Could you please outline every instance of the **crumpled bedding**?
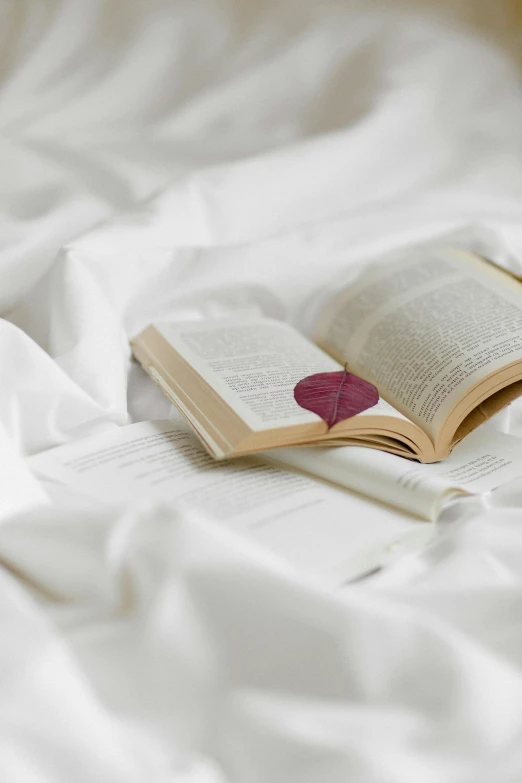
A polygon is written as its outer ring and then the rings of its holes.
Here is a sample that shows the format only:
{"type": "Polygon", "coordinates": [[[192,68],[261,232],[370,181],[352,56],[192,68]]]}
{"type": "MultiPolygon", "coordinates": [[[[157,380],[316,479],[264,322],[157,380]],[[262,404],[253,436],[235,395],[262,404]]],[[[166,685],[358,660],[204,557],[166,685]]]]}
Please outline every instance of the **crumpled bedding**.
{"type": "MultiPolygon", "coordinates": [[[[270,2],[211,0],[21,0],[0,6],[0,214],[1,228],[0,414],[5,452],[28,457],[45,449],[135,421],[169,417],[169,404],[131,360],[127,339],[154,318],[261,312],[300,323],[314,295],[351,266],[385,252],[448,233],[465,246],[485,249],[500,263],[521,271],[522,101],[517,63],[490,23],[482,30],[428,8],[349,0],[270,2]]],[[[288,563],[197,514],[148,499],[110,510],[69,490],[48,505],[1,519],[0,779],[9,783],[41,782],[324,783],[516,783],[522,779],[522,485],[517,481],[484,497],[459,500],[445,515],[433,545],[396,562],[379,574],[335,592],[291,568],[288,563]]],[[[516,402],[494,425],[522,437],[522,406],[516,402]]]]}

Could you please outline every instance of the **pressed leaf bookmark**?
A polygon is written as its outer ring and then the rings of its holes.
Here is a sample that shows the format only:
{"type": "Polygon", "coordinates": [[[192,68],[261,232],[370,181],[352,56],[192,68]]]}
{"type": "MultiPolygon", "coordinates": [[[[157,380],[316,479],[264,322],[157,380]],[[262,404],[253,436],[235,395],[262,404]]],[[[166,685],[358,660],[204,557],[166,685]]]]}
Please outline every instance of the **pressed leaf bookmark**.
{"type": "Polygon", "coordinates": [[[294,389],[294,398],[300,406],[317,414],[327,423],[329,429],[336,424],[376,405],[379,400],[379,394],[377,388],[372,384],[349,372],[345,369],[343,371],[320,373],[308,376],[298,382],[294,389]]]}

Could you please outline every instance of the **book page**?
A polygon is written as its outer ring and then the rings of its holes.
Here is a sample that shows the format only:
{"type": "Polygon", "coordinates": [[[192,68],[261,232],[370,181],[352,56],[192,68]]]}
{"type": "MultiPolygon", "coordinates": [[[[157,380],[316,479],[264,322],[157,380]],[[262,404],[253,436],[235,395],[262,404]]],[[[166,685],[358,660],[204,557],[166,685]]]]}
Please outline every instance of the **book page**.
{"type": "Polygon", "coordinates": [[[29,464],[59,502],[60,488],[72,488],[106,503],[123,503],[156,500],[184,505],[197,510],[213,521],[262,544],[296,567],[325,580],[330,584],[339,584],[377,567],[390,548],[414,540],[423,541],[431,534],[424,524],[407,519],[397,511],[376,505],[298,473],[275,468],[255,458],[244,458],[222,463],[213,461],[181,420],[175,423],[171,421],[142,422],[59,447],[31,458],[29,464]]]}
{"type": "Polygon", "coordinates": [[[474,494],[486,492],[522,476],[522,442],[520,438],[498,432],[488,427],[473,432],[454,448],[450,456],[442,462],[429,464],[418,464],[388,453],[356,446],[323,449],[306,447],[276,450],[263,453],[274,463],[292,466],[395,506],[426,519],[435,520],[445,500],[457,494],[474,494]]]}
{"type": "MultiPolygon", "coordinates": [[[[210,320],[180,324],[153,324],[178,352],[241,417],[254,431],[321,421],[319,416],[300,407],[295,401],[293,391],[298,381],[310,374],[342,370],[340,364],[286,323],[272,319],[210,320]]],[[[382,399],[377,405],[357,415],[382,415],[403,417],[382,399]]]]}
{"type": "Polygon", "coordinates": [[[463,251],[451,250],[433,250],[384,266],[371,268],[357,281],[340,292],[318,317],[315,336],[320,345],[355,372],[375,384],[388,401],[421,427],[434,441],[445,420],[457,402],[479,381],[491,373],[513,362],[522,360],[522,286],[492,266],[463,251]]]}

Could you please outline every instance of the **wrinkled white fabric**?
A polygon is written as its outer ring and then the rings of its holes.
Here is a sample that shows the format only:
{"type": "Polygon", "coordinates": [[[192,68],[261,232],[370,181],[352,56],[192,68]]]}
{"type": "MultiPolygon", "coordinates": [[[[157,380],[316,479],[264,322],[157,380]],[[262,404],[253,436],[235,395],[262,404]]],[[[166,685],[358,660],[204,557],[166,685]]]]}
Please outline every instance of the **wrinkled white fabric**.
{"type": "MultiPolygon", "coordinates": [[[[0,4],[0,367],[0,421],[21,456],[138,420],[168,417],[170,406],[130,358],[128,339],[152,319],[260,312],[301,321],[314,293],[367,258],[452,232],[460,245],[483,248],[510,268],[522,270],[522,95],[517,62],[510,53],[517,36],[509,2],[490,7],[483,30],[429,8],[356,0],[257,2],[253,0],[3,0],[0,4]]],[[[0,777],[9,783],[91,781],[242,783],[518,783],[522,777],[521,492],[516,482],[488,496],[459,502],[446,511],[433,546],[335,594],[225,528],[166,504],[123,504],[111,512],[70,492],[57,493],[50,506],[0,519],[1,670],[0,777]]],[[[496,425],[522,437],[522,405],[515,403],[496,425]]],[[[467,19],[480,22],[479,4],[458,4],[467,19]]]]}

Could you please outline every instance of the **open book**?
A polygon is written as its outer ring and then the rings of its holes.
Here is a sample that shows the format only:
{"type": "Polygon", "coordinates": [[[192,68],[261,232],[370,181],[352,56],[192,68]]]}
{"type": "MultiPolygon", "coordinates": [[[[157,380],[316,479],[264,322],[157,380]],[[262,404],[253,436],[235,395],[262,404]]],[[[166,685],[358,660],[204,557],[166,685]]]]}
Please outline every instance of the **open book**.
{"type": "Polygon", "coordinates": [[[434,526],[418,520],[435,520],[445,506],[460,497],[484,492],[516,480],[522,473],[521,439],[494,430],[492,425],[472,433],[443,463],[420,465],[382,452],[358,447],[328,449],[292,448],[224,461],[215,461],[206,453],[185,422],[173,411],[174,420],[147,421],[116,428],[39,453],[27,461],[55,504],[67,503],[70,491],[92,497],[104,504],[150,504],[156,501],[190,509],[197,514],[272,551],[300,570],[325,579],[333,586],[342,585],[428,544],[435,533],[434,526]],[[363,494],[379,501],[369,504],[363,494]]]}
{"type": "Polygon", "coordinates": [[[509,274],[476,255],[459,250],[445,249],[408,257],[387,265],[369,267],[357,280],[341,288],[322,305],[310,330],[313,343],[288,324],[272,319],[220,319],[180,323],[153,323],[131,342],[135,356],[190,423],[212,456],[219,459],[292,445],[356,445],[375,448],[428,463],[443,460],[463,437],[522,393],[522,284],[509,274]],[[308,375],[339,370],[344,368],[377,386],[380,397],[378,404],[329,428],[318,415],[299,407],[292,393],[297,382],[308,375]]]}
{"type": "MultiPolygon", "coordinates": [[[[219,462],[209,456],[184,422],[163,420],[143,422],[113,429],[48,450],[30,458],[28,463],[56,505],[66,504],[71,493],[89,496],[106,505],[144,504],[148,508],[155,502],[190,512],[270,551],[299,571],[311,574],[337,586],[371,571],[403,554],[423,547],[435,533],[433,527],[384,504],[369,504],[364,498],[296,471],[273,466],[257,455],[219,462]]],[[[441,488],[431,484],[424,494],[423,512],[441,496],[441,488]]],[[[436,466],[405,465],[409,468],[428,469],[436,466]]],[[[373,451],[372,456],[390,457],[373,451]]],[[[346,450],[314,449],[321,452],[346,450]]]]}

